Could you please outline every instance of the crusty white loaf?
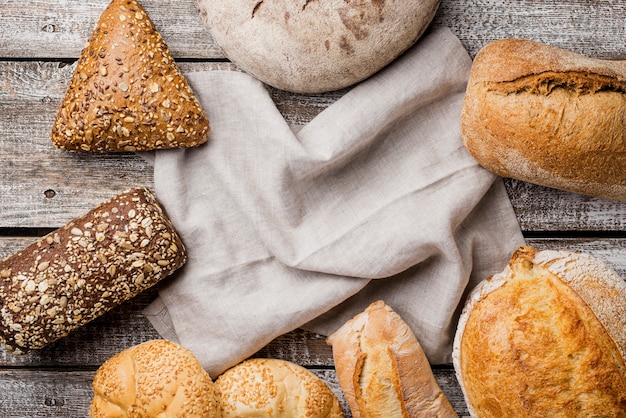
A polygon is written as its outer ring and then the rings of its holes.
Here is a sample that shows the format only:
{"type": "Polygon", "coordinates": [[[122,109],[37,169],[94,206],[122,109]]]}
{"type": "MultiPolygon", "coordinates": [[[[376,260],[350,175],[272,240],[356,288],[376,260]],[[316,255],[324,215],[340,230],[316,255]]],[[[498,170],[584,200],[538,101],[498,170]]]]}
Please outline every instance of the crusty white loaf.
{"type": "Polygon", "coordinates": [[[471,71],[461,116],[461,135],[467,150],[484,167],[500,175],[554,188],[600,197],[626,201],[626,120],[623,116],[626,111],[626,61],[610,61],[591,58],[535,41],[515,39],[503,39],[488,44],[476,55],[471,71]]]}
{"type": "Polygon", "coordinates": [[[531,247],[522,247],[515,252],[504,271],[480,283],[468,298],[458,325],[453,354],[454,366],[472,417],[626,417],[626,282],[601,261],[588,255],[563,251],[538,251],[531,247]]]}
{"type": "Polygon", "coordinates": [[[129,348],[113,356],[102,365],[95,374],[92,385],[95,394],[90,406],[90,418],[154,418],[158,417],[169,418],[219,418],[220,414],[212,380],[192,353],[178,344],[165,340],[153,340],[129,348]]]}
{"type": "Polygon", "coordinates": [[[0,323],[0,339],[11,348],[21,351],[40,348],[62,337],[160,281],[184,264],[187,258],[185,248],[174,227],[151,191],[145,188],[135,188],[120,194],[33,243],[21,251],[0,261],[0,300],[2,304],[0,323]]]}
{"type": "Polygon", "coordinates": [[[243,418],[247,417],[288,418],[296,417],[319,418],[340,418],[344,416],[341,407],[337,398],[324,381],[303,367],[284,360],[265,358],[253,358],[244,361],[229,369],[219,376],[215,382],[215,389],[223,418],[243,418]]]}
{"type": "Polygon", "coordinates": [[[417,339],[406,323],[382,300],[373,303],[364,311],[349,321],[327,339],[333,350],[333,355],[339,382],[354,418],[389,417],[457,417],[456,413],[436,382],[429,363],[417,339]]]}
{"type": "Polygon", "coordinates": [[[196,146],[207,141],[209,133],[209,121],[182,73],[175,62],[169,49],[148,15],[137,0],[112,0],[100,17],[94,30],[81,54],[66,94],[57,113],[51,132],[51,140],[56,147],[68,151],[105,152],[138,151],[196,146]]]}

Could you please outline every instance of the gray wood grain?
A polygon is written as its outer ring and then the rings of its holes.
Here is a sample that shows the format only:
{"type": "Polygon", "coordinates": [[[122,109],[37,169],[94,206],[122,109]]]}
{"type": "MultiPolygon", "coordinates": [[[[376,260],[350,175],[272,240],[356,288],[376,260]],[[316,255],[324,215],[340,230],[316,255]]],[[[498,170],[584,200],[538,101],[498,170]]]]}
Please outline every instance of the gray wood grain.
{"type": "MultiPolygon", "coordinates": [[[[593,0],[543,1],[535,0],[513,1],[487,0],[443,0],[432,25],[450,27],[473,57],[482,46],[489,42],[504,37],[515,37],[533,39],[601,58],[619,59],[625,56],[624,44],[626,9],[625,2],[593,0]]],[[[0,31],[0,57],[13,58],[74,58],[78,57],[100,14],[108,4],[107,0],[84,2],[77,0],[35,1],[1,0],[0,27],[9,27],[13,29],[0,31]]],[[[175,57],[179,59],[225,59],[203,24],[193,0],[168,1],[152,0],[143,0],[142,4],[167,42],[175,57]]]]}
{"type": "MultiPolygon", "coordinates": [[[[81,1],[77,0],[37,1],[9,0],[1,0],[0,28],[11,28],[11,30],[0,30],[0,57],[9,58],[35,58],[76,59],[84,47],[100,15],[110,2],[106,0],[81,1]]],[[[141,3],[168,45],[173,55],[178,58],[224,59],[223,55],[213,41],[208,30],[204,26],[192,0],[175,1],[143,0],[141,3]]]]}
{"type": "MultiPolygon", "coordinates": [[[[134,299],[116,308],[65,338],[56,342],[41,350],[18,356],[9,353],[4,348],[0,348],[0,367],[97,367],[109,357],[130,346],[159,337],[141,311],[157,296],[157,291],[154,287],[134,299]]],[[[257,353],[256,356],[282,358],[307,366],[333,366],[332,349],[325,342],[325,337],[299,329],[277,338],[257,353]]],[[[554,249],[585,252],[603,260],[626,280],[626,238],[587,238],[583,239],[543,238],[528,239],[528,244],[540,249],[554,249]]],[[[0,257],[13,254],[32,242],[34,238],[8,238],[0,237],[0,257]]]]}
{"type": "MultiPolygon", "coordinates": [[[[101,155],[64,153],[54,148],[48,138],[51,125],[75,66],[41,61],[30,62],[0,61],[0,159],[6,163],[0,166],[0,227],[19,227],[34,228],[60,226],[99,203],[131,187],[139,185],[153,187],[152,170],[148,163],[136,154],[111,154],[101,155]]],[[[521,226],[526,231],[626,231],[626,203],[597,199],[562,191],[548,189],[518,181],[507,180],[507,189],[521,226]]],[[[286,120],[293,125],[304,125],[339,98],[344,92],[313,95],[300,95],[269,88],[269,93],[286,120]]],[[[180,63],[184,73],[201,70],[237,70],[232,64],[205,62],[201,63],[180,63]]]]}
{"type": "MultiPolygon", "coordinates": [[[[71,417],[79,418],[88,416],[89,406],[93,397],[91,386],[95,370],[86,371],[82,370],[41,370],[37,371],[27,370],[0,370],[0,385],[3,389],[2,398],[0,405],[0,416],[6,418],[71,417]]],[[[453,370],[448,369],[442,370],[435,369],[435,373],[437,381],[450,400],[452,405],[460,416],[467,416],[467,411],[460,388],[456,382],[453,370]]],[[[311,371],[325,382],[338,398],[346,417],[351,417],[350,411],[337,381],[336,373],[332,370],[328,370],[312,368],[311,371]]]]}
{"type": "Polygon", "coordinates": [[[443,0],[433,25],[450,27],[459,38],[472,57],[484,46],[491,41],[509,37],[535,40],[591,56],[604,59],[623,59],[626,55],[626,49],[623,41],[626,29],[623,23],[626,17],[626,4],[620,1],[584,0],[551,1],[531,0],[509,1],[489,0],[443,0]]]}

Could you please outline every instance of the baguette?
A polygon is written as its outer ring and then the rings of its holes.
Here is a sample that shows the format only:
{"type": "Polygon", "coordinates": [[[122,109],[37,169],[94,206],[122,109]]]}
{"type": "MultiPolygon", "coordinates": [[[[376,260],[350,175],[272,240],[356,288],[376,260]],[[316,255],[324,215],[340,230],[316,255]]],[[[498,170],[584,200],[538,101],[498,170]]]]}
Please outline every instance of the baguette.
{"type": "Polygon", "coordinates": [[[626,61],[610,61],[591,58],[531,40],[503,39],[488,44],[476,55],[471,71],[461,117],[461,136],[467,150],[482,166],[499,175],[562,190],[603,198],[626,201],[626,120],[623,116],[626,111],[626,61]]]}
{"type": "Polygon", "coordinates": [[[472,292],[467,300],[458,324],[453,351],[454,366],[471,415],[475,417],[604,417],[625,417],[626,407],[626,282],[601,261],[588,255],[563,251],[538,251],[531,247],[522,247],[515,252],[504,271],[480,283],[472,292]]]}
{"type": "Polygon", "coordinates": [[[182,241],[152,193],[146,188],[134,188],[99,205],[84,215],[41,238],[21,251],[0,261],[0,300],[2,304],[0,327],[0,340],[10,348],[21,352],[41,348],[62,337],[160,281],[186,262],[186,253],[182,241]]]}
{"type": "Polygon", "coordinates": [[[428,361],[416,337],[401,317],[382,301],[378,301],[371,304],[366,310],[349,321],[326,339],[332,347],[334,360],[339,382],[354,418],[387,417],[457,417],[456,413],[435,379],[428,361]]]}
{"type": "Polygon", "coordinates": [[[86,46],[81,53],[66,94],[57,112],[50,135],[54,145],[63,151],[106,152],[125,152],[197,146],[207,141],[210,129],[208,119],[186,80],[175,62],[169,49],[142,6],[135,0],[113,0],[102,14],[86,46]]]}

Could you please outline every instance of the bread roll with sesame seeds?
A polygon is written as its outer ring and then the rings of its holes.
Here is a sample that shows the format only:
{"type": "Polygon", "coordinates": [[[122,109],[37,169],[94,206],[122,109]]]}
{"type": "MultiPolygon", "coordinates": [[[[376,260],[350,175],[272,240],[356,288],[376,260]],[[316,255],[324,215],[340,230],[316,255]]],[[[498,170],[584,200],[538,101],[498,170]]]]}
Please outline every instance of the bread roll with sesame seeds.
{"type": "Polygon", "coordinates": [[[300,417],[315,418],[340,418],[344,416],[341,407],[337,398],[327,385],[318,377],[303,367],[284,360],[265,358],[253,358],[242,362],[224,372],[214,381],[222,418],[242,418],[251,417],[284,418],[300,417]]]}
{"type": "Polygon", "coordinates": [[[175,62],[168,47],[141,5],[135,0],[113,0],[102,14],[86,46],[81,53],[66,94],[57,113],[51,132],[51,140],[56,147],[66,151],[105,152],[140,151],[197,146],[207,141],[210,129],[208,119],[186,80],[175,62]]]}
{"type": "Polygon", "coordinates": [[[137,418],[167,417],[196,418],[219,418],[220,414],[214,391],[214,385],[208,373],[204,370],[195,356],[181,345],[165,340],[153,340],[129,348],[117,354],[105,362],[96,372],[92,385],[94,396],[90,406],[90,418],[132,417],[137,418]]]}
{"type": "Polygon", "coordinates": [[[187,258],[183,243],[153,194],[147,188],[134,188],[99,205],[84,215],[43,237],[19,252],[0,261],[0,340],[11,349],[23,351],[42,348],[133,297],[161,280],[183,265],[187,258]]]}

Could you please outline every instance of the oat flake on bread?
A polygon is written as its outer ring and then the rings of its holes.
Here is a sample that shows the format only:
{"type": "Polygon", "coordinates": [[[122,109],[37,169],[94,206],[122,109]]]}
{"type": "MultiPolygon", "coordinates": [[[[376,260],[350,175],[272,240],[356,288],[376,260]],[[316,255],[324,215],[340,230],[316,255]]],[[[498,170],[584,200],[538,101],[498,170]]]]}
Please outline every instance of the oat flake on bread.
{"type": "Polygon", "coordinates": [[[197,7],[214,40],[228,58],[254,77],[274,87],[284,90],[302,93],[316,93],[344,88],[368,77],[387,65],[419,39],[434,17],[439,5],[439,0],[351,0],[196,0],[197,7]]]}

